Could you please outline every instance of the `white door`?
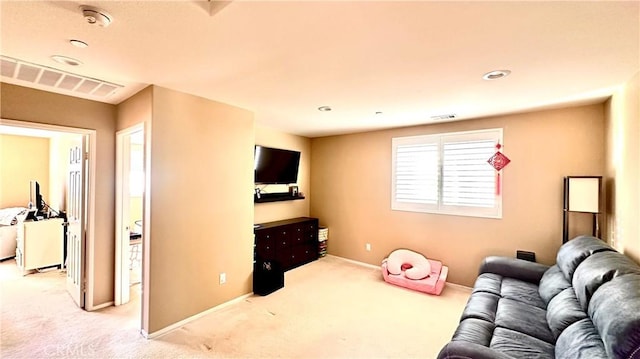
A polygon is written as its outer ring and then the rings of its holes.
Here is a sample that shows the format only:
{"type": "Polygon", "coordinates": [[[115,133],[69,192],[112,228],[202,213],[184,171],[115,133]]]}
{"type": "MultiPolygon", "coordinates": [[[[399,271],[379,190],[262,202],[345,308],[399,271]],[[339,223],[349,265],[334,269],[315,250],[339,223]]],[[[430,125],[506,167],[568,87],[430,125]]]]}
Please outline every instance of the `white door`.
{"type": "Polygon", "coordinates": [[[85,143],[87,136],[82,136],[73,144],[69,150],[69,161],[67,191],[67,215],[68,219],[67,234],[67,275],[66,284],[67,290],[77,305],[82,308],[84,307],[84,270],[85,236],[85,200],[84,196],[85,192],[85,167],[88,156],[85,151],[85,143]]]}
{"type": "Polygon", "coordinates": [[[141,244],[131,245],[130,237],[132,230],[131,226],[132,220],[142,219],[141,207],[136,206],[136,210],[132,210],[131,201],[133,197],[141,198],[144,187],[144,174],[140,171],[143,167],[143,153],[140,147],[144,145],[144,123],[116,132],[116,245],[115,302],[116,306],[128,303],[130,299],[130,287],[132,283],[131,268],[138,274],[141,270],[141,264],[138,260],[141,244]],[[133,255],[131,249],[135,249],[133,255]]]}
{"type": "Polygon", "coordinates": [[[117,133],[116,156],[117,160],[116,177],[116,245],[115,306],[128,303],[130,299],[130,290],[129,292],[130,281],[129,260],[130,254],[129,241],[131,229],[129,224],[130,222],[130,180],[130,133],[126,131],[117,133]]]}

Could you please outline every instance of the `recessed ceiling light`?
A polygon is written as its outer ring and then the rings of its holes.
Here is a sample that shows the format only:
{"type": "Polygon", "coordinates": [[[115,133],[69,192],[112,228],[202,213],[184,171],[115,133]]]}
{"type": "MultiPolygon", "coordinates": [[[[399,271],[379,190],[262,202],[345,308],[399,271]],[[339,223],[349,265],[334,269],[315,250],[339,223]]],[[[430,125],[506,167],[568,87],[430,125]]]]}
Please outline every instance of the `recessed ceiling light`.
{"type": "Polygon", "coordinates": [[[329,106],[322,106],[318,108],[319,111],[326,112],[330,111],[333,109],[329,106]]]}
{"type": "Polygon", "coordinates": [[[76,59],[71,58],[69,57],[58,55],[54,55],[50,57],[55,61],[59,63],[68,65],[73,66],[77,66],[82,64],[82,62],[76,59]]]}
{"type": "Polygon", "coordinates": [[[494,70],[483,75],[483,79],[486,80],[494,80],[502,78],[507,76],[512,72],[509,70],[494,70]]]}
{"type": "Polygon", "coordinates": [[[89,45],[85,42],[80,40],[74,39],[73,39],[69,41],[71,45],[72,45],[79,48],[87,48],[88,46],[89,45]]]}

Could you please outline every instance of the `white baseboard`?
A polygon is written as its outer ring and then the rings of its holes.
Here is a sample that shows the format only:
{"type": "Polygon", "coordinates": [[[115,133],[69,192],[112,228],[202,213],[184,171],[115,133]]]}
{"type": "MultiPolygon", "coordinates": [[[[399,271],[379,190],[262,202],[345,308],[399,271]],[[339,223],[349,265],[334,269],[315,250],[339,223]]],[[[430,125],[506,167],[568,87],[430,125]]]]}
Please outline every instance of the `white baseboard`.
{"type": "MultiPolygon", "coordinates": [[[[358,261],[346,258],[333,255],[329,254],[326,255],[329,257],[331,257],[346,261],[354,264],[369,268],[376,269],[380,269],[380,266],[378,266],[358,261]]],[[[447,282],[446,281],[446,286],[454,287],[465,290],[471,291],[473,288],[458,284],[447,282]]]]}
{"type": "Polygon", "coordinates": [[[141,330],[141,335],[147,339],[154,339],[159,337],[190,322],[202,317],[206,315],[241,301],[253,295],[253,293],[249,293],[223,303],[199,313],[185,319],[149,334],[145,330],[141,330]]]}
{"type": "Polygon", "coordinates": [[[333,255],[329,254],[326,255],[329,257],[331,257],[339,259],[355,264],[369,268],[376,269],[380,269],[380,266],[373,265],[368,263],[358,261],[346,258],[333,255]]]}
{"type": "Polygon", "coordinates": [[[473,288],[466,286],[458,284],[447,282],[446,281],[445,285],[448,286],[461,289],[466,290],[470,292],[474,289],[473,288]]]}

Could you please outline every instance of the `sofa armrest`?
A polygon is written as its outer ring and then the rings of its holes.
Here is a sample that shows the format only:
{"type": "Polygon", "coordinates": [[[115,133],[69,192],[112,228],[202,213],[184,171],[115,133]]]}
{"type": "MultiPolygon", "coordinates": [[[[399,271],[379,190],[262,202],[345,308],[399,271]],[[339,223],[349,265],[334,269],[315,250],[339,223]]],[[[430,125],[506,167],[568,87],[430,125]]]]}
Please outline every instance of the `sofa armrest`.
{"type": "Polygon", "coordinates": [[[513,359],[513,358],[505,354],[485,346],[478,344],[465,341],[451,341],[442,348],[438,355],[437,359],[461,359],[465,358],[472,359],[513,359]]]}
{"type": "Polygon", "coordinates": [[[490,256],[484,259],[480,267],[480,274],[485,273],[492,273],[533,283],[538,284],[545,271],[549,269],[549,266],[538,263],[528,261],[510,257],[494,256],[490,256]]]}

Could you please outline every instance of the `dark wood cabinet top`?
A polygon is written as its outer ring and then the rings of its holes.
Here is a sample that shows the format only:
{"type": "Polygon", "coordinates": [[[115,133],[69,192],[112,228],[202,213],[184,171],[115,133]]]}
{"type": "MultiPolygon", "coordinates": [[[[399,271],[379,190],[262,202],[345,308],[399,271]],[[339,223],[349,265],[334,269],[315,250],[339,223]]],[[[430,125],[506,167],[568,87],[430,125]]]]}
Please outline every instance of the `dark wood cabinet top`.
{"type": "Polygon", "coordinates": [[[298,217],[294,218],[276,221],[257,224],[257,227],[254,228],[254,232],[259,230],[287,225],[303,223],[313,221],[318,221],[318,218],[304,217],[298,217]]]}

